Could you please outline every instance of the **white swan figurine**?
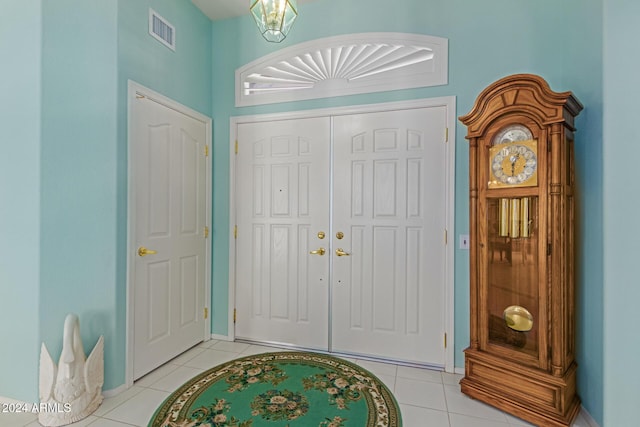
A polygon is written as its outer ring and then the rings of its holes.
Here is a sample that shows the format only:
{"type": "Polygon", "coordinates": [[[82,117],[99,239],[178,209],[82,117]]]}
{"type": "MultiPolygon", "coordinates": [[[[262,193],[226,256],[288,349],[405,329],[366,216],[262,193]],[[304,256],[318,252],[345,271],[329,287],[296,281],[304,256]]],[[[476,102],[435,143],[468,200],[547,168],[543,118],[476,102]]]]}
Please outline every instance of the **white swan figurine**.
{"type": "Polygon", "coordinates": [[[96,410],[103,400],[102,391],[104,380],[104,339],[101,335],[89,357],[85,359],[85,355],[80,333],[78,317],[74,314],[68,314],[65,320],[62,350],[58,367],[49,354],[46,345],[42,343],[40,359],[40,381],[39,386],[40,404],[38,420],[43,426],[60,426],[67,425],[85,418],[96,410]]]}

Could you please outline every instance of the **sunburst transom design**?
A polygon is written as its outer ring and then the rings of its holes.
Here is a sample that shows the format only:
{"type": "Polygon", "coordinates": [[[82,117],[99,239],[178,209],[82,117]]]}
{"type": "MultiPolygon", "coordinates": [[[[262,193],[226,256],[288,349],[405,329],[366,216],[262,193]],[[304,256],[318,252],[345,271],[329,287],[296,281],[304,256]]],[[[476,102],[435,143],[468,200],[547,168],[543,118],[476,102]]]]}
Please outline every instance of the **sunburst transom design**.
{"type": "Polygon", "coordinates": [[[236,71],[236,106],[244,106],[329,97],[447,84],[448,43],[446,39],[422,35],[395,33],[366,33],[325,38],[295,45],[265,56],[244,66],[236,71]]]}

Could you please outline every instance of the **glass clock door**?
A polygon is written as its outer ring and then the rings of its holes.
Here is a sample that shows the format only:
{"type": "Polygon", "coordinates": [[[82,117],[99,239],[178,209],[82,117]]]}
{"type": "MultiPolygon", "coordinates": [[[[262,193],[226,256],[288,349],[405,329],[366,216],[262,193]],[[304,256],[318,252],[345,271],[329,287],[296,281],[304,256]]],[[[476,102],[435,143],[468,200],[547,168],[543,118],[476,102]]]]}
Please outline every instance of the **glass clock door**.
{"type": "Polygon", "coordinates": [[[538,267],[538,197],[516,197],[512,198],[488,198],[488,260],[487,283],[488,339],[489,343],[527,354],[537,358],[538,352],[539,319],[536,318],[539,312],[538,267]]]}

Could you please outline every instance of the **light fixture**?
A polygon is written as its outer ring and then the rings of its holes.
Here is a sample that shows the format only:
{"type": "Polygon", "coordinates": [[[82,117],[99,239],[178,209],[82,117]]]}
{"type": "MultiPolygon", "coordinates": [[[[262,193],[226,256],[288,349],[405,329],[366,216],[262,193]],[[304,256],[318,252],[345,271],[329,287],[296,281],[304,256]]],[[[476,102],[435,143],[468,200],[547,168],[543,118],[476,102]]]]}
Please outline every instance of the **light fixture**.
{"type": "Polygon", "coordinates": [[[251,0],[250,10],[262,35],[267,41],[278,43],[285,39],[294,22],[297,17],[297,4],[296,0],[251,0]]]}

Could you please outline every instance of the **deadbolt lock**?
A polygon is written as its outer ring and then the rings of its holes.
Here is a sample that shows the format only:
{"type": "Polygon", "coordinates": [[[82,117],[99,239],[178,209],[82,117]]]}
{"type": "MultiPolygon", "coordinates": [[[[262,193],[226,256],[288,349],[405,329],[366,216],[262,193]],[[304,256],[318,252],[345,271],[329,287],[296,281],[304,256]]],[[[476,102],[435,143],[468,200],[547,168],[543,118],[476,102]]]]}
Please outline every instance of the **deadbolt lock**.
{"type": "Polygon", "coordinates": [[[344,233],[342,232],[337,232],[336,235],[337,239],[339,239],[340,240],[344,238],[344,233]]]}
{"type": "Polygon", "coordinates": [[[320,239],[324,239],[325,237],[325,232],[321,231],[317,233],[317,237],[320,239]]]}

